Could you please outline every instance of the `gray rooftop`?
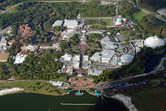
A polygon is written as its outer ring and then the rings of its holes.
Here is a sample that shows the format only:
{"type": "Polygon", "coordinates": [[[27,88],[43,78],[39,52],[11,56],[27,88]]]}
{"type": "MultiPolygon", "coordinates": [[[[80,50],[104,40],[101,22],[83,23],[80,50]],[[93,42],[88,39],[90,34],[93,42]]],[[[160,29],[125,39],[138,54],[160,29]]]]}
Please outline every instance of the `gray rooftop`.
{"type": "Polygon", "coordinates": [[[63,22],[63,20],[59,20],[55,21],[52,25],[52,27],[59,26],[61,26],[63,22]]]}

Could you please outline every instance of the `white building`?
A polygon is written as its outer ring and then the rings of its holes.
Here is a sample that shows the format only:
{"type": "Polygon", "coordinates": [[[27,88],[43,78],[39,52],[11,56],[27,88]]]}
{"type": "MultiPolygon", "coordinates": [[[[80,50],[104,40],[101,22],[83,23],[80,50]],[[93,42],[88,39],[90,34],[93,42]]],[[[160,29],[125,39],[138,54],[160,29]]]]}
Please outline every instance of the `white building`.
{"type": "Polygon", "coordinates": [[[73,66],[75,69],[79,69],[80,61],[80,55],[75,55],[73,58],[73,66]]]}
{"type": "Polygon", "coordinates": [[[79,23],[75,20],[64,20],[64,25],[62,25],[68,28],[73,28],[71,29],[77,28],[78,24],[79,23]]]}
{"type": "Polygon", "coordinates": [[[99,3],[102,5],[110,5],[111,3],[112,2],[102,1],[99,3]]]}
{"type": "Polygon", "coordinates": [[[85,55],[83,57],[83,61],[89,61],[89,56],[85,55]]]}
{"type": "Polygon", "coordinates": [[[6,47],[7,46],[6,42],[7,44],[7,38],[1,36],[0,41],[0,46],[2,46],[6,47]]]}
{"type": "Polygon", "coordinates": [[[94,54],[93,55],[90,59],[91,60],[97,62],[101,62],[102,54],[99,52],[97,52],[94,54]]]}
{"type": "Polygon", "coordinates": [[[132,62],[133,58],[134,60],[134,56],[127,54],[125,54],[121,56],[121,62],[126,63],[128,63],[132,62]]]}
{"type": "Polygon", "coordinates": [[[54,86],[61,87],[63,84],[64,83],[60,81],[54,82],[56,81],[49,81],[50,84],[54,86]]]}
{"type": "Polygon", "coordinates": [[[78,69],[79,69],[79,64],[80,66],[79,61],[74,61],[73,64],[73,68],[78,69]]]}
{"type": "Polygon", "coordinates": [[[49,81],[50,84],[59,88],[63,89],[67,89],[70,85],[69,84],[65,82],[59,81],[55,82],[57,81],[49,81]],[[63,86],[64,83],[66,86],[63,86]]]}
{"type": "Polygon", "coordinates": [[[96,69],[90,69],[92,68],[88,69],[88,75],[99,76],[102,72],[102,70],[96,69]]]}
{"type": "Polygon", "coordinates": [[[68,31],[64,31],[61,33],[62,39],[63,40],[68,40],[72,37],[74,36],[75,32],[74,30],[66,30],[68,31]]]}
{"type": "Polygon", "coordinates": [[[144,40],[137,40],[135,44],[133,44],[137,47],[139,47],[143,48],[144,46],[144,40]]]}
{"type": "Polygon", "coordinates": [[[166,8],[163,8],[157,11],[160,15],[162,15],[166,17],[166,8]]]}
{"type": "Polygon", "coordinates": [[[105,37],[100,41],[102,45],[103,44],[108,44],[106,43],[110,41],[110,39],[107,35],[107,37],[105,37]]]}
{"type": "Polygon", "coordinates": [[[103,63],[109,63],[111,59],[115,54],[116,52],[113,50],[104,50],[100,53],[102,54],[102,58],[101,58],[103,63]]]}
{"type": "Polygon", "coordinates": [[[102,45],[103,45],[105,49],[113,49],[117,48],[117,45],[114,44],[114,42],[111,42],[109,37],[105,37],[100,41],[102,45]]]}
{"type": "Polygon", "coordinates": [[[59,20],[55,21],[52,25],[53,26],[51,27],[62,26],[63,22],[63,20],[59,20]]]}
{"type": "Polygon", "coordinates": [[[40,46],[39,49],[52,49],[52,46],[40,46]]]}
{"type": "Polygon", "coordinates": [[[138,47],[135,47],[136,51],[136,53],[140,52],[142,50],[138,47]]]}
{"type": "Polygon", "coordinates": [[[116,25],[122,25],[122,20],[124,19],[120,18],[117,18],[115,24],[116,25]]]}
{"type": "Polygon", "coordinates": [[[83,69],[89,69],[91,65],[91,61],[86,61],[85,63],[84,61],[82,65],[83,69]]]}
{"type": "Polygon", "coordinates": [[[73,57],[73,61],[80,61],[80,55],[76,55],[73,57]]]}
{"type": "Polygon", "coordinates": [[[153,37],[148,37],[144,42],[145,46],[150,47],[154,49],[158,47],[164,46],[165,44],[165,40],[156,36],[151,36],[153,37]]]}
{"type": "Polygon", "coordinates": [[[61,55],[61,59],[63,59],[65,61],[71,61],[72,57],[72,55],[70,54],[66,54],[62,56],[61,55]]]}
{"type": "Polygon", "coordinates": [[[15,58],[15,60],[14,64],[19,64],[23,63],[26,57],[27,56],[19,53],[18,53],[15,58]]]}
{"type": "Polygon", "coordinates": [[[29,46],[25,46],[24,45],[23,50],[27,50],[34,51],[37,49],[37,46],[27,45],[29,46]]]}
{"type": "Polygon", "coordinates": [[[73,68],[67,68],[66,73],[70,75],[74,74],[73,73],[73,68]]]}
{"type": "Polygon", "coordinates": [[[60,48],[60,43],[55,43],[57,44],[53,44],[52,47],[52,48],[57,49],[59,50],[60,48]]]}

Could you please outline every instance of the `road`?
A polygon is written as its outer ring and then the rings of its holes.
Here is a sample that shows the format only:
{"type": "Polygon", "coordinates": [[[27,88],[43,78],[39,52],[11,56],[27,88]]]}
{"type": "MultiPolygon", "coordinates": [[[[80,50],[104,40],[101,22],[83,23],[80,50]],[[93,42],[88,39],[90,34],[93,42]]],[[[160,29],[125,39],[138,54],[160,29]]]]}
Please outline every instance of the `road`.
{"type": "Polygon", "coordinates": [[[164,70],[164,68],[163,64],[166,59],[166,58],[162,58],[160,63],[157,67],[156,70],[164,70]]]}
{"type": "Polygon", "coordinates": [[[166,57],[164,58],[162,58],[159,64],[156,69],[150,72],[141,74],[139,75],[128,77],[113,81],[109,82],[105,82],[101,84],[100,83],[96,85],[99,89],[103,89],[109,85],[111,83],[119,82],[124,81],[130,80],[136,78],[141,77],[147,77],[145,78],[146,80],[148,75],[149,76],[152,75],[157,74],[158,71],[163,70],[164,70],[163,64],[165,60],[166,62],[166,57]],[[101,85],[104,84],[106,85],[101,85]]]}
{"type": "Polygon", "coordinates": [[[15,5],[14,5],[9,8],[5,10],[0,12],[1,14],[5,13],[14,8],[24,3],[20,3],[15,5]]]}
{"type": "Polygon", "coordinates": [[[85,43],[83,43],[81,42],[79,46],[76,48],[80,50],[80,66],[79,64],[80,69],[82,69],[83,57],[84,53],[88,48],[89,50],[89,46],[85,43]]]}
{"type": "Polygon", "coordinates": [[[92,20],[105,19],[112,19],[114,17],[83,17],[80,19],[87,20],[92,20]]]}

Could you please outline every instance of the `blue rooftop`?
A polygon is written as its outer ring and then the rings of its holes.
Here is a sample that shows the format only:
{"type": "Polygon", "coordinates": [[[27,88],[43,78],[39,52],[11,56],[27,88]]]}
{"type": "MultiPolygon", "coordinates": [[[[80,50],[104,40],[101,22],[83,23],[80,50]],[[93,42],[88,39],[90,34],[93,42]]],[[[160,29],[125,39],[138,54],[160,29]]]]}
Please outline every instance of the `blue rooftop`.
{"type": "Polygon", "coordinates": [[[70,90],[67,92],[70,93],[72,91],[70,90]]]}
{"type": "Polygon", "coordinates": [[[83,94],[79,91],[75,94],[79,95],[83,94]]]}
{"type": "Polygon", "coordinates": [[[120,18],[118,18],[117,21],[120,22],[123,20],[120,18]]]}
{"type": "Polygon", "coordinates": [[[97,93],[97,90],[95,88],[95,95],[102,95],[102,93],[97,93]]]}

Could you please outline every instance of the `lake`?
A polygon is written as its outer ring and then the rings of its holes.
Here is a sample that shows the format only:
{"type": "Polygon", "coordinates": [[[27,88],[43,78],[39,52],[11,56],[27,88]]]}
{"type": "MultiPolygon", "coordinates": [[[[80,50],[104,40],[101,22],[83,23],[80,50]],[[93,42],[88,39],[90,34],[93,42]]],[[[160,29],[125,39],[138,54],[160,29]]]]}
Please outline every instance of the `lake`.
{"type": "Polygon", "coordinates": [[[118,101],[114,99],[109,98],[105,98],[103,102],[103,98],[91,95],[90,95],[85,91],[80,91],[84,93],[85,94],[81,96],[77,96],[74,94],[78,91],[72,91],[69,95],[61,96],[54,96],[37,94],[27,93],[23,93],[13,94],[2,96],[0,98],[0,111],[127,111],[126,107],[121,103],[118,101]],[[87,103],[91,104],[94,103],[97,105],[83,105],[85,106],[79,105],[61,105],[61,103],[72,103],[77,104],[87,103]]]}

